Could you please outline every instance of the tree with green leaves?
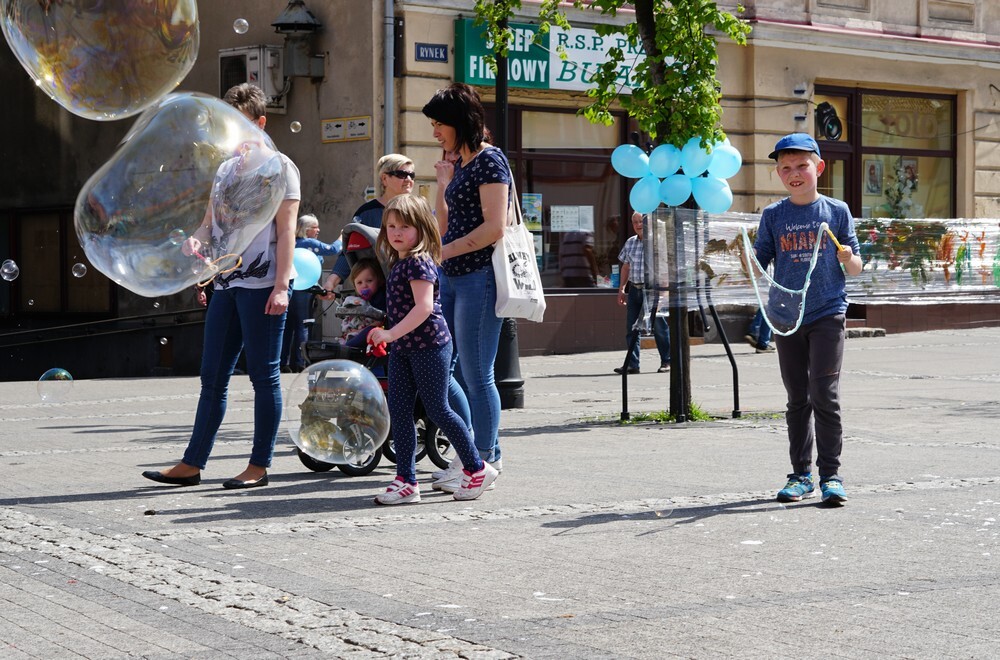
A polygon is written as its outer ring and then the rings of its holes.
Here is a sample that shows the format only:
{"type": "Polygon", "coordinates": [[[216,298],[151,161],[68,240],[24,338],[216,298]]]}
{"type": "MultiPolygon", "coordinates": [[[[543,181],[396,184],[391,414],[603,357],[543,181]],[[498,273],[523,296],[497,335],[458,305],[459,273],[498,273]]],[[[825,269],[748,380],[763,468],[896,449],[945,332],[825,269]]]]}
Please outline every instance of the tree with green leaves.
{"type": "MultiPolygon", "coordinates": [[[[593,86],[587,93],[593,102],[579,111],[592,122],[610,125],[615,121],[610,111],[616,102],[658,143],[682,146],[693,137],[699,137],[705,147],[725,139],[721,124],[721,86],[717,79],[718,51],[716,34],[744,46],[751,28],[746,21],[718,8],[713,0],[572,0],[572,7],[614,18],[623,9],[634,8],[635,22],[610,24],[597,21],[594,29],[601,36],[617,36],[623,38],[633,52],[640,46],[646,57],[632,68],[633,87],[630,94],[619,94],[621,66],[631,64],[625,51],[619,47],[609,49],[606,60],[592,75],[593,86]]],[[[688,328],[679,297],[671,290],[673,360],[683,368],[672,370],[670,413],[683,422],[690,414],[690,364],[688,328]]],[[[477,23],[484,24],[487,39],[493,44],[497,55],[505,55],[512,38],[509,20],[522,4],[521,0],[476,0],[477,23]]],[[[539,35],[545,34],[553,24],[568,30],[571,26],[566,15],[567,4],[558,0],[541,0],[539,7],[539,35]]],[[[677,254],[668,254],[671,263],[676,263],[677,254]]]]}
{"type": "MultiPolygon", "coordinates": [[[[594,87],[587,91],[593,102],[580,111],[593,123],[613,124],[611,107],[617,101],[643,130],[660,142],[682,146],[692,137],[701,137],[704,145],[720,141],[725,137],[721,127],[721,88],[716,76],[718,58],[716,37],[709,28],[743,46],[751,28],[746,21],[719,9],[716,2],[709,0],[634,0],[573,0],[573,7],[597,12],[602,16],[615,17],[622,8],[635,7],[635,21],[623,24],[596,24],[594,29],[601,36],[617,35],[625,39],[631,48],[642,48],[646,58],[634,67],[632,74],[635,84],[631,95],[619,95],[620,68],[629,64],[626,52],[617,47],[609,49],[607,59],[593,74],[594,87]]],[[[521,8],[521,0],[476,0],[477,20],[485,25],[486,37],[504,55],[512,35],[507,23],[515,11],[521,8]]],[[[539,35],[546,34],[553,24],[569,29],[565,3],[558,0],[542,0],[539,7],[539,35]]]]}

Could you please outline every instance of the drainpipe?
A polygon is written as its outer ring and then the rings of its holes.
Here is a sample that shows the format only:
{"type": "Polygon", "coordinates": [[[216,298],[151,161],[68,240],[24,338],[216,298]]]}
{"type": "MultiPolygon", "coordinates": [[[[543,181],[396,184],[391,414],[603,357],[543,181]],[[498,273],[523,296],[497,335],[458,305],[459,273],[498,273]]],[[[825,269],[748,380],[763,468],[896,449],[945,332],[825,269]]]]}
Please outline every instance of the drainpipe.
{"type": "Polygon", "coordinates": [[[395,153],[394,125],[395,120],[394,99],[394,62],[395,56],[394,47],[395,43],[394,32],[395,23],[394,0],[385,0],[384,19],[384,65],[383,69],[384,83],[384,115],[383,128],[384,138],[383,154],[395,153]]]}

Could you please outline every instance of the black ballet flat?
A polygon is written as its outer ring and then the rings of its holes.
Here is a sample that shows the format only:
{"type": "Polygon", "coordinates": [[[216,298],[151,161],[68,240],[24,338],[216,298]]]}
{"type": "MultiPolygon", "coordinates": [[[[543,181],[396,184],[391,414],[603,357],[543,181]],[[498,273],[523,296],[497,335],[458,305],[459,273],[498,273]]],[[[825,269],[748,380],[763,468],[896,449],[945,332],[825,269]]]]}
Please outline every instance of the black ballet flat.
{"type": "Polygon", "coordinates": [[[227,480],[222,484],[223,488],[230,489],[244,489],[264,486],[268,486],[268,476],[265,472],[263,476],[255,480],[247,481],[243,481],[235,478],[227,480]]]}
{"type": "Polygon", "coordinates": [[[201,477],[200,473],[187,477],[173,477],[167,476],[158,471],[143,471],[142,476],[155,482],[172,485],[185,486],[194,486],[201,484],[201,477]]]}

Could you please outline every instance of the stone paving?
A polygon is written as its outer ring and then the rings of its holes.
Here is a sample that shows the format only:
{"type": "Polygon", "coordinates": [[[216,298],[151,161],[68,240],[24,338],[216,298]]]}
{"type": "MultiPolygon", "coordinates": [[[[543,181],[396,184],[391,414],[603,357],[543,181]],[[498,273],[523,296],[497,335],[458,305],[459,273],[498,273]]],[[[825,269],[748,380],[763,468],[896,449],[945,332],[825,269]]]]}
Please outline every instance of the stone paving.
{"type": "MultiPolygon", "coordinates": [[[[468,504],[429,491],[430,461],[417,464],[425,494],[421,504],[385,509],[370,502],[393,476],[389,462],[367,477],[309,472],[282,436],[268,487],[239,492],[220,489],[246,462],[252,425],[252,392],[246,377],[235,377],[226,421],[201,487],[157,487],[138,475],[175,462],[185,446],[197,397],[196,379],[78,381],[64,403],[41,402],[33,382],[0,384],[0,658],[331,658],[661,658],[678,657],[991,658],[1000,655],[1000,625],[993,610],[1000,593],[1000,441],[1000,328],[849,339],[842,380],[845,438],[843,474],[850,502],[842,509],[823,508],[815,499],[783,506],[772,499],[788,471],[777,357],[737,345],[741,418],[733,419],[732,371],[721,344],[691,347],[694,402],[718,419],[686,424],[618,423],[622,380],[610,371],[622,361],[620,352],[524,358],[527,408],[503,413],[504,472],[495,490],[468,504]]],[[[628,380],[632,413],[662,410],[668,400],[668,375],[645,372],[628,380]]],[[[656,351],[644,351],[644,366],[652,370],[656,351]]]]}

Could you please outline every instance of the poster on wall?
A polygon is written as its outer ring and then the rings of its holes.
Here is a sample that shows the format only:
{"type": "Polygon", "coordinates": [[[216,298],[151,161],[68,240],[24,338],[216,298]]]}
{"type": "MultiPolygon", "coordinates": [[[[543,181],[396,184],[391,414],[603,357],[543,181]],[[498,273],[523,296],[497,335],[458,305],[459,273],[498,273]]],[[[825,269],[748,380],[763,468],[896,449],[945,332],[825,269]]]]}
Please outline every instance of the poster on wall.
{"type": "Polygon", "coordinates": [[[521,205],[523,220],[528,231],[542,231],[542,194],[538,193],[521,193],[521,205]]]}
{"type": "Polygon", "coordinates": [[[575,231],[594,232],[594,206],[560,206],[552,205],[550,209],[550,231],[555,232],[568,232],[575,231]]]}
{"type": "Polygon", "coordinates": [[[536,260],[540,273],[543,269],[543,238],[541,233],[533,233],[532,236],[533,236],[536,260]]]}

